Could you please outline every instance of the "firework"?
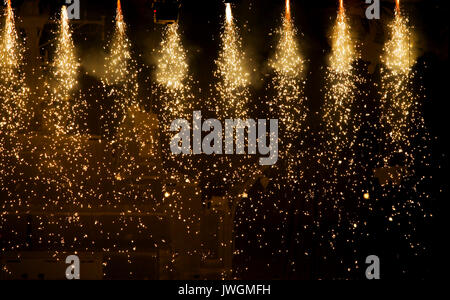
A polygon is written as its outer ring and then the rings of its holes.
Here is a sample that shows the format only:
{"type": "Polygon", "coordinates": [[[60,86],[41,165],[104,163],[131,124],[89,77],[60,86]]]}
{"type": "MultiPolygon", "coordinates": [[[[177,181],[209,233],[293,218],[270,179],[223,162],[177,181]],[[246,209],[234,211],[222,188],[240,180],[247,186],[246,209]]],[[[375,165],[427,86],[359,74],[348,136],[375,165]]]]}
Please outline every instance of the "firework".
{"type": "MultiPolygon", "coordinates": [[[[0,110],[0,130],[2,136],[6,135],[15,136],[17,132],[26,128],[25,122],[31,118],[30,113],[27,109],[27,97],[29,91],[25,83],[25,77],[23,73],[23,55],[24,49],[20,41],[16,30],[13,10],[9,0],[4,14],[5,18],[4,26],[1,31],[0,54],[0,99],[1,103],[0,110]]],[[[0,145],[3,154],[5,149],[0,145]]]]}
{"type": "MultiPolygon", "coordinates": [[[[177,22],[166,26],[158,53],[156,80],[161,91],[161,103],[164,113],[166,121],[173,120],[177,118],[182,117],[192,109],[192,99],[190,83],[191,79],[188,73],[188,67],[185,48],[182,46],[177,22]]],[[[167,125],[170,125],[170,121],[167,125]]]]}
{"type": "Polygon", "coordinates": [[[291,19],[290,4],[289,0],[286,0],[286,8],[279,34],[280,38],[276,50],[275,54],[270,64],[275,72],[275,76],[272,83],[276,91],[275,101],[272,105],[279,110],[280,122],[284,130],[282,135],[283,149],[280,156],[285,157],[289,156],[288,161],[288,179],[293,180],[298,180],[298,174],[295,174],[291,163],[299,160],[293,158],[297,153],[293,147],[297,142],[299,137],[304,130],[304,122],[307,114],[306,101],[304,94],[304,61],[300,53],[296,35],[296,30],[291,19]]]}
{"type": "Polygon", "coordinates": [[[25,147],[27,140],[21,138],[23,132],[27,129],[29,129],[33,115],[33,111],[28,102],[29,90],[26,85],[25,80],[25,75],[23,71],[23,55],[24,49],[16,30],[14,13],[9,0],[4,15],[5,19],[4,26],[0,31],[1,40],[0,43],[0,191],[6,191],[10,194],[17,182],[14,175],[17,171],[17,165],[22,163],[21,151],[25,147]]]}
{"type": "Polygon", "coordinates": [[[324,102],[322,119],[323,129],[320,133],[321,134],[323,150],[316,153],[317,162],[322,166],[321,171],[315,174],[323,182],[313,189],[315,200],[315,233],[327,236],[327,242],[320,245],[330,247],[329,251],[334,251],[340,247],[347,247],[349,243],[355,243],[355,234],[359,233],[360,227],[358,216],[354,211],[354,204],[360,195],[359,189],[364,181],[365,176],[363,164],[356,164],[356,141],[360,124],[359,117],[355,103],[363,94],[358,88],[358,84],[362,83],[363,79],[360,71],[356,69],[360,56],[357,45],[351,37],[351,32],[343,1],[340,1],[335,23],[332,28],[331,41],[331,52],[326,70],[324,102]]]}
{"type": "Polygon", "coordinates": [[[385,145],[384,164],[389,165],[394,158],[402,157],[402,165],[407,166],[412,164],[414,159],[412,141],[414,137],[423,126],[418,109],[418,101],[416,93],[411,88],[413,79],[415,74],[411,67],[416,63],[413,57],[413,47],[411,41],[411,34],[408,24],[408,19],[401,13],[399,1],[397,1],[394,18],[393,22],[389,26],[389,38],[384,47],[384,53],[381,58],[383,65],[381,72],[382,73],[381,92],[381,103],[382,115],[381,120],[382,128],[385,133],[385,138],[383,142],[385,145]]]}
{"type": "Polygon", "coordinates": [[[51,67],[53,74],[52,82],[48,86],[48,96],[50,101],[44,114],[45,125],[48,130],[59,135],[63,135],[76,130],[73,116],[74,92],[78,83],[77,78],[78,74],[79,62],[76,56],[66,8],[64,6],[61,11],[57,43],[53,61],[51,67]]]}
{"type": "Polygon", "coordinates": [[[122,122],[126,115],[128,106],[133,103],[137,103],[138,91],[137,73],[136,62],[132,59],[131,50],[131,44],[126,33],[126,25],[124,19],[120,0],[118,0],[117,5],[115,24],[115,30],[113,34],[112,40],[107,50],[108,54],[106,58],[104,76],[102,76],[102,82],[108,97],[113,99],[114,104],[110,109],[106,116],[106,128],[105,132],[107,136],[113,136],[113,129],[116,125],[115,121],[122,122]]]}
{"type": "Polygon", "coordinates": [[[333,152],[334,159],[338,159],[337,155],[346,149],[352,148],[358,131],[358,127],[354,121],[355,112],[353,110],[353,104],[357,95],[356,87],[356,83],[362,80],[358,75],[354,68],[354,64],[360,57],[355,45],[351,38],[350,29],[342,1],[341,0],[336,23],[333,28],[332,41],[332,52],[329,61],[329,65],[327,69],[327,86],[325,98],[324,118],[327,134],[328,150],[333,152]]]}
{"type": "Polygon", "coordinates": [[[169,142],[173,134],[170,130],[170,126],[173,121],[180,118],[187,118],[187,116],[192,114],[195,99],[192,90],[192,79],[189,73],[189,69],[187,61],[187,53],[182,44],[179,29],[178,23],[167,24],[164,29],[160,46],[156,53],[157,62],[156,79],[156,88],[159,98],[160,113],[159,120],[160,140],[163,149],[162,153],[163,157],[164,172],[161,174],[165,179],[163,186],[164,202],[165,212],[174,219],[174,223],[178,220],[183,220],[191,224],[199,221],[199,216],[195,215],[186,215],[183,211],[183,198],[181,193],[172,187],[174,182],[184,182],[190,184],[196,185],[202,174],[199,161],[189,156],[175,156],[170,151],[169,142]]]}
{"type": "Polygon", "coordinates": [[[88,157],[83,158],[81,140],[75,114],[78,103],[77,93],[79,61],[76,55],[67,13],[67,9],[63,5],[61,12],[54,58],[50,66],[52,73],[50,81],[46,82],[47,92],[44,96],[43,100],[46,105],[43,114],[44,123],[41,138],[44,142],[40,154],[40,163],[36,166],[42,174],[41,180],[45,180],[50,183],[55,184],[57,189],[61,194],[54,200],[55,204],[61,201],[60,196],[64,194],[68,203],[78,203],[80,193],[75,186],[75,181],[82,186],[83,182],[78,182],[84,172],[82,167],[88,157]]]}
{"type": "Polygon", "coordinates": [[[245,67],[243,58],[244,54],[241,48],[241,40],[232,15],[231,4],[226,2],[226,8],[225,21],[223,27],[223,31],[221,35],[221,48],[218,59],[216,61],[217,68],[215,75],[218,81],[216,88],[219,93],[220,102],[217,106],[223,117],[231,117],[244,119],[247,114],[247,107],[249,95],[248,87],[249,83],[249,74],[245,67]]]}
{"type": "Polygon", "coordinates": [[[177,171],[186,170],[191,166],[192,162],[189,158],[180,159],[173,156],[169,150],[169,141],[172,134],[170,131],[170,124],[175,120],[181,118],[185,118],[192,113],[194,101],[194,97],[192,93],[192,79],[190,75],[187,60],[187,54],[182,44],[177,23],[165,25],[160,46],[156,54],[157,59],[156,82],[157,84],[156,89],[159,95],[159,103],[161,111],[160,117],[161,137],[164,149],[163,154],[170,163],[178,166],[177,171]]]}

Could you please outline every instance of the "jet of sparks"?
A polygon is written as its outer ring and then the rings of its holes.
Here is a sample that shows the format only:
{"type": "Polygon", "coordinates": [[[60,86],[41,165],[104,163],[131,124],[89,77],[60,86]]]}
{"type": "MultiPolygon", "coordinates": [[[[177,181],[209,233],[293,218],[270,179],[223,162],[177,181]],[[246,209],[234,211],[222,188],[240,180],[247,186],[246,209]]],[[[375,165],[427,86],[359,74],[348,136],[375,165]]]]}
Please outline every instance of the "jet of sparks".
{"type": "Polygon", "coordinates": [[[342,0],[339,6],[338,15],[333,30],[332,39],[332,47],[327,74],[327,86],[325,98],[324,119],[327,133],[326,138],[328,145],[328,149],[336,155],[344,149],[352,146],[357,130],[352,124],[352,119],[354,116],[352,112],[352,106],[355,99],[356,91],[356,84],[360,79],[354,70],[353,64],[359,56],[351,37],[350,30],[342,0]]]}
{"type": "Polygon", "coordinates": [[[137,101],[139,85],[137,79],[138,74],[137,71],[136,62],[132,59],[131,50],[131,45],[126,32],[126,26],[121,7],[120,0],[117,3],[115,23],[115,30],[111,41],[107,50],[108,54],[105,60],[105,71],[102,77],[102,81],[104,88],[108,95],[114,99],[114,104],[111,109],[111,113],[107,113],[106,128],[106,133],[110,134],[117,118],[122,121],[130,104],[137,101]]]}
{"type": "MultiPolygon", "coordinates": [[[[279,39],[274,56],[270,61],[270,65],[275,72],[275,76],[272,83],[276,91],[274,107],[279,108],[279,114],[284,130],[281,139],[283,142],[283,151],[281,151],[281,157],[296,156],[293,147],[303,128],[303,123],[306,117],[307,109],[305,104],[304,89],[304,62],[300,53],[296,35],[296,31],[291,18],[289,0],[287,0],[282,25],[279,31],[279,39]]],[[[288,179],[297,180],[297,176],[289,163],[288,179]]],[[[296,159],[291,159],[288,161],[299,161],[296,159]]]]}
{"type": "Polygon", "coordinates": [[[178,30],[178,23],[168,24],[163,34],[163,38],[160,45],[160,49],[158,54],[157,71],[156,78],[158,83],[171,90],[182,90],[188,78],[188,67],[185,48],[183,48],[178,30]]]}
{"type": "Polygon", "coordinates": [[[401,73],[405,74],[410,72],[410,69],[415,62],[411,57],[412,48],[411,39],[411,34],[407,25],[408,19],[402,16],[400,10],[399,6],[396,7],[393,23],[389,26],[390,32],[390,38],[386,44],[384,50],[384,55],[382,59],[388,69],[395,73],[401,73]]]}
{"type": "Polygon", "coordinates": [[[53,70],[53,83],[49,86],[50,92],[51,103],[49,103],[48,108],[44,116],[47,128],[53,128],[57,134],[65,134],[74,129],[72,105],[73,105],[74,95],[73,93],[78,83],[77,77],[80,64],[76,55],[66,7],[64,5],[61,10],[58,37],[54,60],[51,65],[53,70]]]}
{"type": "Polygon", "coordinates": [[[220,95],[220,100],[219,109],[225,117],[244,117],[247,113],[249,74],[246,69],[242,58],[244,54],[241,48],[241,39],[231,13],[231,6],[228,2],[226,5],[226,17],[221,36],[221,48],[218,59],[216,61],[217,68],[215,75],[219,82],[216,87],[220,95]]]}
{"type": "Polygon", "coordinates": [[[382,97],[381,101],[382,109],[382,125],[386,135],[385,142],[385,164],[389,165],[389,160],[395,155],[401,154],[406,158],[407,164],[412,163],[413,158],[411,153],[412,149],[411,141],[416,131],[420,126],[413,124],[420,120],[416,106],[417,102],[417,97],[411,89],[411,80],[415,77],[411,67],[416,63],[413,54],[413,47],[411,41],[411,34],[408,24],[408,19],[400,13],[399,1],[397,1],[393,22],[389,26],[389,38],[384,47],[384,53],[381,58],[384,65],[382,69],[382,97]]]}
{"type": "Polygon", "coordinates": [[[19,39],[15,25],[14,14],[10,1],[8,0],[5,15],[5,22],[2,31],[0,46],[0,98],[1,102],[0,113],[0,128],[8,131],[11,133],[24,128],[27,115],[31,111],[27,111],[27,101],[28,89],[25,83],[25,76],[22,69],[23,65],[23,48],[19,39]]]}

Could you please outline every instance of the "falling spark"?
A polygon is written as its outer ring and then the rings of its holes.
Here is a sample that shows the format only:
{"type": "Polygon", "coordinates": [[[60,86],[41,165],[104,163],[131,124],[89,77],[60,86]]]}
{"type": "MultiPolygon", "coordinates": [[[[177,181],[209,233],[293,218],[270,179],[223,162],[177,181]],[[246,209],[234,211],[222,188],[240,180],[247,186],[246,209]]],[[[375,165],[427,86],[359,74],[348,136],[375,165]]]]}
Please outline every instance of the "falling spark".
{"type": "Polygon", "coordinates": [[[416,235],[418,223],[414,220],[414,216],[425,216],[430,215],[422,204],[431,197],[423,188],[431,177],[416,174],[417,168],[428,168],[431,157],[429,149],[429,136],[421,110],[420,96],[423,87],[420,82],[416,81],[417,75],[414,69],[416,62],[413,49],[412,36],[408,18],[400,9],[400,2],[396,0],[396,5],[394,13],[394,19],[388,27],[389,32],[388,39],[385,44],[381,58],[382,65],[381,70],[381,129],[383,134],[378,141],[383,145],[379,162],[381,172],[387,173],[389,180],[383,185],[382,196],[390,201],[393,216],[388,217],[389,222],[388,228],[399,226],[407,226],[406,233],[401,238],[409,243],[411,251],[416,255],[422,247],[416,235]]]}
{"type": "Polygon", "coordinates": [[[171,153],[169,144],[173,134],[170,130],[170,125],[174,120],[182,118],[188,119],[192,116],[193,104],[195,99],[192,90],[192,78],[189,73],[189,67],[187,61],[187,53],[182,44],[178,23],[167,24],[164,29],[161,42],[159,48],[155,54],[157,62],[155,91],[158,96],[159,104],[161,111],[159,115],[160,142],[162,150],[163,170],[159,175],[165,179],[162,188],[164,197],[163,201],[167,207],[166,213],[169,217],[173,217],[175,222],[181,219],[191,223],[196,222],[199,216],[195,215],[185,215],[182,208],[183,204],[182,194],[173,189],[173,182],[197,182],[201,174],[200,170],[201,168],[198,159],[190,156],[176,156],[171,153]]]}

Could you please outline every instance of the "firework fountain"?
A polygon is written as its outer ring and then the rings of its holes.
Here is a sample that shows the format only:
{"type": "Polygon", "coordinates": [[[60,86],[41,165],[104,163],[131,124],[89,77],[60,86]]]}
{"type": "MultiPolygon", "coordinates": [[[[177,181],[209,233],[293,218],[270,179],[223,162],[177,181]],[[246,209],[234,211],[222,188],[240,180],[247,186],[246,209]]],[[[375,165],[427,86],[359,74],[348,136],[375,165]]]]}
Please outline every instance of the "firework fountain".
{"type": "MultiPolygon", "coordinates": [[[[194,230],[200,221],[200,215],[189,208],[193,202],[198,200],[198,187],[200,178],[202,174],[202,158],[185,155],[174,155],[170,149],[170,141],[174,133],[170,129],[172,122],[178,119],[191,119],[194,105],[197,103],[193,93],[193,80],[189,70],[187,52],[182,43],[179,27],[179,23],[166,24],[163,29],[162,38],[159,47],[155,52],[156,62],[155,84],[153,89],[157,95],[159,111],[159,140],[161,144],[162,171],[159,175],[163,182],[162,191],[163,195],[159,209],[169,218],[174,228],[179,228],[178,233],[186,241],[182,243],[186,245],[199,239],[198,231],[194,230]],[[186,188],[190,189],[189,194],[181,191],[186,188]]],[[[194,262],[200,253],[200,249],[193,249],[185,253],[182,249],[179,254],[194,262]]]]}
{"type": "Polygon", "coordinates": [[[67,134],[76,131],[75,121],[73,117],[74,93],[78,83],[78,69],[80,64],[76,55],[74,46],[66,8],[64,6],[61,11],[59,29],[55,54],[51,67],[53,74],[52,82],[48,84],[50,102],[48,103],[46,111],[44,115],[45,123],[46,128],[58,136],[67,134]]]}
{"type": "Polygon", "coordinates": [[[384,141],[385,146],[384,151],[384,164],[387,166],[393,163],[392,160],[400,159],[402,164],[407,168],[414,163],[413,145],[412,144],[415,134],[417,134],[419,128],[423,128],[422,120],[418,110],[418,99],[411,87],[415,74],[412,68],[415,62],[411,40],[412,39],[407,17],[403,16],[400,7],[400,1],[396,0],[396,4],[394,20],[389,26],[390,36],[384,48],[384,54],[381,58],[384,65],[382,69],[382,80],[381,84],[382,96],[381,102],[382,116],[381,120],[383,129],[386,134],[384,141]]]}
{"type": "MultiPolygon", "coordinates": [[[[326,75],[326,88],[323,120],[325,129],[324,134],[325,150],[322,154],[326,155],[323,161],[326,168],[332,167],[327,191],[333,194],[338,185],[344,181],[350,182],[345,184],[347,189],[356,191],[357,185],[354,178],[350,178],[356,174],[355,165],[355,144],[359,129],[359,123],[358,113],[354,108],[355,101],[361,93],[358,88],[358,83],[362,83],[362,77],[355,67],[358,62],[360,55],[356,45],[351,36],[349,23],[345,11],[343,0],[341,0],[335,25],[334,25],[331,39],[332,43],[332,48],[326,75]]],[[[336,210],[341,204],[336,193],[335,196],[336,210]]],[[[341,214],[338,219],[342,219],[341,214]]]]}
{"type": "MultiPolygon", "coordinates": [[[[360,228],[359,220],[354,212],[363,193],[361,189],[365,174],[362,162],[357,162],[356,143],[361,121],[355,102],[364,94],[359,87],[363,80],[362,72],[357,69],[360,57],[358,46],[352,38],[351,30],[344,6],[344,1],[340,0],[336,21],[332,29],[331,42],[331,52],[325,78],[326,85],[323,112],[323,128],[322,137],[324,150],[318,154],[318,160],[323,166],[324,173],[319,176],[324,177],[324,184],[317,200],[316,218],[315,222],[319,229],[326,231],[327,240],[319,243],[320,247],[329,246],[332,252],[337,248],[344,249],[351,243],[355,243],[355,234],[359,232],[360,228]],[[332,225],[327,228],[322,227],[328,223],[332,225]],[[327,201],[331,201],[328,206],[327,201]]],[[[351,265],[347,270],[352,270],[355,266],[351,265]]],[[[340,263],[344,265],[342,258],[340,263]]]]}
{"type": "Polygon", "coordinates": [[[138,100],[138,93],[139,89],[138,80],[137,62],[132,59],[131,48],[131,44],[128,38],[120,0],[118,0],[116,9],[115,28],[111,42],[107,50],[108,54],[105,63],[105,72],[102,80],[103,86],[108,96],[112,98],[113,104],[108,110],[106,122],[106,128],[105,133],[108,137],[109,142],[108,146],[114,154],[116,161],[110,163],[114,164],[106,169],[113,172],[113,180],[120,181],[129,178],[140,178],[144,175],[145,170],[139,170],[139,155],[146,147],[147,140],[142,134],[151,132],[150,128],[151,124],[140,119],[145,113],[138,100]]]}
{"type": "Polygon", "coordinates": [[[279,38],[273,55],[268,64],[275,74],[267,91],[269,95],[273,92],[273,96],[264,96],[270,106],[271,116],[280,120],[280,139],[279,162],[273,167],[274,173],[269,180],[263,173],[268,170],[259,170],[249,169],[253,176],[259,177],[259,181],[264,187],[264,193],[242,201],[241,207],[250,207],[253,213],[249,215],[240,211],[236,216],[235,222],[237,230],[248,233],[247,237],[237,237],[237,248],[235,252],[238,260],[243,259],[242,266],[236,269],[237,274],[244,275],[251,264],[251,259],[241,255],[246,247],[253,247],[257,253],[261,252],[272,257],[272,262],[265,264],[269,268],[277,268],[276,265],[281,265],[291,271],[297,267],[291,258],[296,254],[290,252],[291,250],[296,251],[303,236],[293,233],[292,221],[297,219],[299,215],[299,207],[303,206],[307,192],[304,187],[303,168],[301,164],[307,152],[303,147],[305,134],[309,128],[306,123],[307,107],[304,92],[305,80],[305,62],[301,54],[297,38],[298,34],[291,16],[290,0],[287,0],[282,16],[282,24],[276,32],[279,38]],[[277,226],[272,226],[270,222],[275,222],[277,226]],[[270,189],[268,185],[270,181],[270,189]]]}
{"type": "Polygon", "coordinates": [[[416,62],[412,42],[413,38],[409,21],[400,6],[401,1],[397,0],[392,23],[388,27],[389,37],[384,47],[384,52],[381,58],[382,65],[381,72],[381,129],[383,133],[379,141],[383,145],[379,162],[380,168],[376,171],[387,176],[383,184],[382,195],[383,199],[389,199],[388,231],[402,226],[407,232],[400,237],[399,241],[405,241],[414,255],[418,255],[426,247],[417,238],[417,228],[422,221],[427,219],[430,215],[424,204],[426,200],[430,199],[431,195],[424,192],[423,187],[430,178],[426,175],[415,174],[417,170],[427,168],[430,162],[429,144],[430,140],[421,111],[420,98],[422,87],[421,82],[416,82],[417,75],[414,69],[416,62]],[[415,220],[416,216],[423,216],[422,220],[415,220]]]}
{"type": "MultiPolygon", "coordinates": [[[[156,54],[157,59],[156,82],[157,84],[155,89],[159,96],[159,102],[161,110],[160,121],[161,142],[163,145],[163,151],[165,175],[169,181],[180,180],[186,182],[195,182],[200,178],[201,174],[197,161],[186,156],[176,156],[171,153],[169,143],[170,139],[173,134],[170,130],[172,121],[182,118],[189,119],[192,114],[194,102],[194,96],[192,92],[192,79],[190,75],[187,60],[187,53],[182,44],[179,29],[178,23],[167,24],[164,30],[160,46],[156,54]]],[[[174,203],[171,214],[179,215],[178,204],[181,196],[166,185],[163,188],[164,194],[172,196],[170,201],[174,203]]]]}
{"type": "Polygon", "coordinates": [[[120,0],[118,0],[117,4],[115,24],[115,30],[113,34],[112,40],[107,50],[108,54],[106,58],[105,67],[105,71],[102,77],[102,82],[105,90],[108,96],[113,98],[114,104],[111,110],[113,112],[106,115],[111,119],[106,119],[106,130],[105,134],[109,136],[113,136],[114,132],[110,132],[114,126],[116,121],[123,122],[128,108],[131,104],[135,105],[138,97],[138,89],[136,63],[132,58],[131,51],[131,45],[126,33],[126,24],[124,21],[120,0]]]}
{"type": "Polygon", "coordinates": [[[178,23],[173,23],[166,26],[163,33],[163,36],[157,56],[157,67],[156,74],[157,90],[160,95],[160,101],[162,113],[162,121],[163,131],[166,136],[170,130],[170,125],[173,120],[180,118],[186,118],[192,114],[192,110],[194,98],[191,89],[192,78],[189,75],[189,71],[187,61],[187,54],[181,42],[178,23]]]}
{"type": "Polygon", "coordinates": [[[297,182],[301,176],[295,173],[294,164],[300,160],[297,155],[299,153],[294,149],[294,145],[298,143],[298,139],[304,131],[305,121],[307,113],[306,100],[304,93],[304,61],[299,52],[299,47],[296,38],[296,31],[291,18],[290,5],[290,1],[286,0],[285,12],[279,33],[280,37],[274,57],[271,61],[271,66],[276,74],[273,80],[273,85],[276,90],[275,101],[271,107],[279,110],[280,119],[283,129],[282,146],[281,157],[287,159],[287,178],[289,182],[297,182]]]}
{"type": "Polygon", "coordinates": [[[233,17],[230,3],[226,3],[225,21],[223,27],[223,31],[221,35],[221,49],[219,57],[216,61],[217,69],[215,75],[218,80],[216,87],[219,93],[220,103],[217,104],[217,109],[224,118],[228,117],[245,119],[248,113],[247,106],[249,98],[249,93],[248,89],[249,81],[249,74],[246,69],[243,58],[244,54],[241,48],[241,40],[233,17]]]}
{"type": "Polygon", "coordinates": [[[27,98],[29,91],[25,83],[25,77],[23,73],[23,55],[24,49],[18,36],[15,25],[14,12],[11,5],[11,1],[8,0],[4,15],[5,19],[4,26],[1,30],[0,59],[0,152],[0,163],[1,167],[0,176],[0,180],[9,174],[5,173],[13,167],[8,164],[14,160],[20,160],[20,142],[18,138],[19,133],[28,128],[32,116],[32,112],[27,102],[27,98]]]}

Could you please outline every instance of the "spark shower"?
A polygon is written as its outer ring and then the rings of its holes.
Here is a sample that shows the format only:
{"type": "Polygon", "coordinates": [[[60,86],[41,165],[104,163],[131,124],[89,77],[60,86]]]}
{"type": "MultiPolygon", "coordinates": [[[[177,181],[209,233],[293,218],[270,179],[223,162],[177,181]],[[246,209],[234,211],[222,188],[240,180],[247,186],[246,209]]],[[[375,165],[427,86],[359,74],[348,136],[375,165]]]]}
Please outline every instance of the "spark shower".
{"type": "MultiPolygon", "coordinates": [[[[430,135],[422,110],[424,91],[415,54],[414,27],[398,0],[391,6],[392,16],[385,29],[385,41],[377,62],[379,77],[371,77],[362,55],[365,46],[354,30],[355,7],[350,11],[345,0],[337,1],[332,18],[325,66],[320,70],[313,70],[307,55],[311,38],[304,35],[305,24],[296,20],[296,3],[280,0],[281,15],[272,25],[270,53],[265,56],[261,72],[247,36],[265,40],[265,35],[255,37],[238,4],[224,3],[218,18],[218,31],[213,41],[218,46],[214,57],[204,62],[212,65],[207,88],[203,87],[191,62],[203,52],[184,39],[183,20],[158,26],[158,40],[151,52],[137,55],[131,26],[127,24],[127,4],[116,1],[112,31],[103,49],[101,66],[94,71],[97,82],[88,92],[82,87],[83,64],[76,44],[80,39],[73,21],[68,19],[66,7],[62,7],[53,20],[51,54],[38,63],[40,86],[28,86],[27,50],[12,3],[8,0],[5,5],[1,26],[0,63],[0,257],[18,257],[37,251],[63,262],[67,255],[81,253],[101,265],[100,278],[112,278],[119,255],[132,270],[125,272],[128,278],[139,278],[140,272],[131,267],[145,258],[158,260],[157,278],[212,278],[231,279],[254,278],[255,274],[279,274],[283,278],[303,278],[302,266],[315,266],[311,278],[365,278],[361,262],[379,248],[372,246],[380,231],[394,235],[405,256],[421,256],[429,250],[421,237],[421,229],[434,215],[425,204],[437,194],[424,188],[434,177],[420,173],[431,165],[430,135]],[[257,142],[266,154],[276,152],[275,164],[259,164],[255,156],[257,142]],[[91,108],[101,125],[97,135],[84,131],[91,108]],[[277,121],[276,134],[256,128],[255,118],[263,123],[277,121]],[[171,138],[175,120],[186,122],[187,133],[171,138]],[[229,119],[251,120],[254,124],[230,130],[229,119]],[[313,72],[323,77],[323,86],[310,93],[313,72]],[[203,124],[195,118],[199,111],[206,112],[208,120],[203,124]],[[238,148],[237,153],[228,151],[230,142],[238,148]],[[226,142],[226,156],[222,152],[222,136],[226,142]],[[152,66],[144,60],[147,54],[152,57],[152,66]],[[194,114],[192,128],[186,119],[194,114]],[[201,143],[201,132],[210,133],[201,143]],[[191,129],[195,145],[191,150],[191,129]],[[327,272],[327,263],[335,273],[327,272]],[[318,109],[311,108],[311,98],[318,109]]],[[[21,266],[2,265],[3,276],[15,278],[21,266]]]]}

